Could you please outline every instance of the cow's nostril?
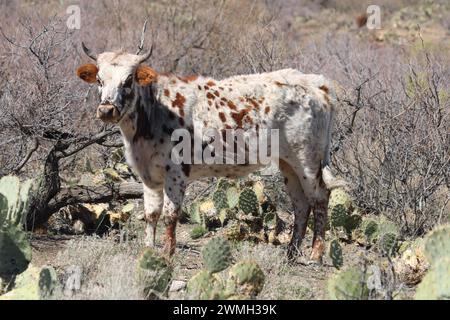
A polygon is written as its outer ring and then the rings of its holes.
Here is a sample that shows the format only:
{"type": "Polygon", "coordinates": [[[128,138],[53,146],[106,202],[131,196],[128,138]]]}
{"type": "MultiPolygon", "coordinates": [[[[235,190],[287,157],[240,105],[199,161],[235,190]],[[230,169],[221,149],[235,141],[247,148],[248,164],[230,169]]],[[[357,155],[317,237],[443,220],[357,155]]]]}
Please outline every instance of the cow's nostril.
{"type": "Polygon", "coordinates": [[[113,107],[107,106],[103,106],[99,108],[100,113],[104,116],[108,116],[109,117],[113,115],[113,107]]]}

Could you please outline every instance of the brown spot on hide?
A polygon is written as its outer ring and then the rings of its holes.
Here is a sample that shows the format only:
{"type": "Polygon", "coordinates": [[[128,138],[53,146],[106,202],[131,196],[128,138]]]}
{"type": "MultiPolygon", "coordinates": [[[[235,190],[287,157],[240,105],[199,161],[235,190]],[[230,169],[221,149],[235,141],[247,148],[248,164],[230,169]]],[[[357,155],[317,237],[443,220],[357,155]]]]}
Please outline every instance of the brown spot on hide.
{"type": "Polygon", "coordinates": [[[226,117],[224,113],[223,112],[219,112],[219,116],[222,122],[226,122],[226,117]]]}
{"type": "Polygon", "coordinates": [[[180,80],[187,83],[194,81],[198,79],[198,75],[190,75],[183,77],[179,77],[180,80]]]}
{"type": "Polygon", "coordinates": [[[265,114],[268,114],[270,112],[270,108],[268,105],[265,109],[265,114]]]}
{"type": "Polygon", "coordinates": [[[213,94],[209,92],[206,94],[207,99],[214,100],[215,98],[213,94]]]}
{"type": "Polygon", "coordinates": [[[170,95],[170,91],[168,89],[164,89],[164,96],[169,97],[170,95]]]}
{"type": "Polygon", "coordinates": [[[323,85],[318,88],[323,91],[327,94],[329,93],[329,88],[327,86],[323,85]]]}
{"type": "Polygon", "coordinates": [[[211,87],[211,86],[215,86],[216,85],[214,81],[211,80],[206,83],[206,84],[211,87]]]}
{"type": "Polygon", "coordinates": [[[230,109],[235,110],[236,110],[236,106],[232,101],[228,101],[227,104],[230,109]]]}
{"type": "Polygon", "coordinates": [[[238,128],[242,128],[242,121],[244,117],[248,114],[248,109],[244,109],[239,112],[235,112],[231,113],[231,116],[236,123],[238,128]]]}
{"type": "Polygon", "coordinates": [[[172,101],[172,107],[174,107],[182,109],[184,106],[185,101],[186,103],[186,98],[181,94],[178,91],[176,94],[175,100],[172,101]]]}
{"type": "Polygon", "coordinates": [[[282,83],[278,81],[273,82],[275,83],[275,85],[279,86],[279,87],[288,85],[286,83],[282,83]]]}

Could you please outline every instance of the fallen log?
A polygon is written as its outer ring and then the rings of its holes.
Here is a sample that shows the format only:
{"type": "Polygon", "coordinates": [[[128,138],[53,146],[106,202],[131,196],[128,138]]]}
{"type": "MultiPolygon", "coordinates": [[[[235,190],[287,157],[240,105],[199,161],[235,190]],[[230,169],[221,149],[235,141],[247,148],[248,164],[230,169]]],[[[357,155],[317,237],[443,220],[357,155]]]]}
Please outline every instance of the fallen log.
{"type": "Polygon", "coordinates": [[[83,203],[107,203],[107,202],[141,198],[143,195],[143,190],[142,183],[136,182],[124,182],[122,183],[117,183],[108,185],[90,186],[84,186],[80,185],[73,187],[62,188],[54,198],[48,203],[48,210],[49,216],[65,206],[83,203]]]}

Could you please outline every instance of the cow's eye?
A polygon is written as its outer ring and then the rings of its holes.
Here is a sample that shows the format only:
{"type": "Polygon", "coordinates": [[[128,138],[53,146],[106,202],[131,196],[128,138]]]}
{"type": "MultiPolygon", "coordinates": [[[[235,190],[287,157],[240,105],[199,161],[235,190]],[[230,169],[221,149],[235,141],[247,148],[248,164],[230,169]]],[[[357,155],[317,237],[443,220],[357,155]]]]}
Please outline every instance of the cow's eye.
{"type": "Polygon", "coordinates": [[[99,86],[103,86],[103,81],[99,78],[97,76],[97,82],[99,86]]]}
{"type": "Polygon", "coordinates": [[[132,84],[132,79],[133,81],[132,75],[129,75],[125,81],[123,85],[124,88],[130,88],[132,84]]]}

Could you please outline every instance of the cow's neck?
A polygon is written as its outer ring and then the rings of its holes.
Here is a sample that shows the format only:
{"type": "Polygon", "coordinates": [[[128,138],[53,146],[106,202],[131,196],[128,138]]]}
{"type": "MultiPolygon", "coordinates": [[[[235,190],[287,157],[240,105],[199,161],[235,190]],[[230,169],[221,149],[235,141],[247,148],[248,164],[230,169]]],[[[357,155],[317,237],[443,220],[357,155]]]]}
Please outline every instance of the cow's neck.
{"type": "Polygon", "coordinates": [[[154,84],[146,87],[135,86],[134,90],[134,96],[128,111],[120,122],[119,124],[123,137],[128,144],[131,144],[140,139],[144,139],[151,140],[155,138],[161,130],[159,128],[161,123],[156,120],[160,118],[160,108],[156,99],[156,94],[154,84]]]}

